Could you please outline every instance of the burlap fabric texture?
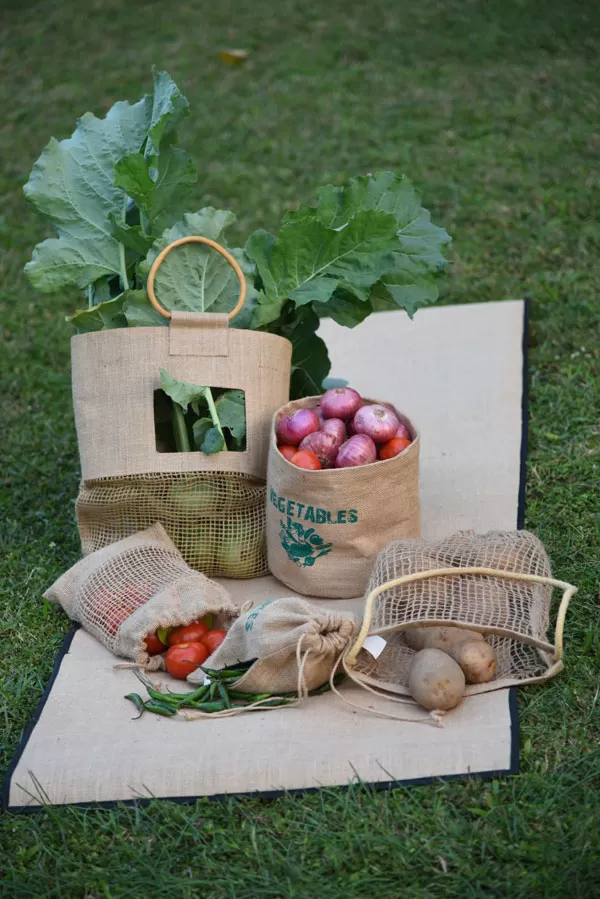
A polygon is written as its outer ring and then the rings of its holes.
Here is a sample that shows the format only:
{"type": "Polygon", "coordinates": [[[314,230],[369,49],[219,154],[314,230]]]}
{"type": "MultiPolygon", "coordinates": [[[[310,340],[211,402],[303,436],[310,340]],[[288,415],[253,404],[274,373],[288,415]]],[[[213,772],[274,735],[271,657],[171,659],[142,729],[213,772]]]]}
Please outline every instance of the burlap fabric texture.
{"type": "MultiPolygon", "coordinates": [[[[224,641],[210,658],[210,668],[223,669],[240,662],[257,660],[236,684],[236,690],[255,693],[305,692],[317,688],[328,681],[336,663],[358,633],[359,621],[352,613],[322,609],[298,597],[286,597],[276,600],[267,600],[241,615],[231,626],[224,641]]],[[[190,683],[202,683],[205,675],[200,671],[187,676],[190,683]]]]}
{"type": "Polygon", "coordinates": [[[225,588],[192,569],[188,566],[160,523],[155,523],[151,528],[96,551],[82,559],[58,579],[44,594],[45,599],[60,604],[71,619],[79,623],[116,655],[140,664],[150,670],[165,667],[161,656],[148,656],[144,643],[145,637],[161,627],[183,626],[210,613],[214,616],[213,627],[228,627],[239,613],[225,588]]]}
{"type": "Polygon", "coordinates": [[[348,598],[359,596],[364,592],[378,551],[392,540],[410,536],[418,536],[420,532],[419,481],[419,435],[413,424],[404,416],[398,413],[400,419],[409,428],[413,441],[404,452],[392,459],[358,467],[313,471],[300,469],[288,462],[277,449],[275,432],[278,418],[299,408],[316,407],[320,397],[311,397],[289,403],[277,412],[272,422],[267,481],[267,540],[269,568],[276,577],[293,590],[313,597],[348,598]]]}
{"type": "Polygon", "coordinates": [[[84,555],[161,521],[189,565],[210,576],[253,577],[267,573],[265,533],[265,481],[271,416],[289,396],[291,344],[285,339],[272,335],[228,327],[228,316],[173,312],[169,327],[123,328],[75,336],[72,340],[73,398],[82,476],[76,511],[84,555]],[[197,452],[159,452],[156,445],[154,418],[154,392],[160,389],[160,368],[178,380],[202,386],[233,388],[244,391],[247,427],[245,452],[223,451],[213,455],[197,452]]]}
{"type": "Polygon", "coordinates": [[[408,696],[408,675],[414,652],[406,643],[405,631],[412,626],[443,625],[459,626],[481,632],[497,652],[496,676],[490,682],[466,687],[466,695],[545,680],[562,670],[562,627],[553,645],[548,636],[553,586],[574,592],[576,588],[559,581],[548,583],[519,580],[518,575],[528,575],[551,580],[550,561],[542,543],[533,533],[522,531],[493,531],[483,534],[463,530],[435,543],[417,539],[393,542],[379,553],[366,592],[365,620],[359,638],[346,659],[346,668],[356,681],[408,696]],[[386,639],[385,650],[375,659],[365,648],[356,653],[367,633],[386,639]],[[438,569],[456,569],[453,573],[392,585],[394,579],[438,569]],[[498,575],[460,573],[469,567],[499,571],[498,575]]]}

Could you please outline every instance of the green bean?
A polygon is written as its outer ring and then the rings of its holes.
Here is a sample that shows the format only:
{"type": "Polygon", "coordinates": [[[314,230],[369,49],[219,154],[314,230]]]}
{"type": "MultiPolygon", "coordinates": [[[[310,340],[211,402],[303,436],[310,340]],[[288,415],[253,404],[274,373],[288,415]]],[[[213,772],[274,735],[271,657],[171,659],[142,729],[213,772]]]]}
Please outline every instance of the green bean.
{"type": "Polygon", "coordinates": [[[131,720],[138,720],[142,715],[145,709],[145,705],[144,701],[140,695],[136,693],[130,693],[124,697],[132,702],[135,706],[139,713],[139,714],[131,720]]]}
{"type": "Polygon", "coordinates": [[[218,685],[218,691],[222,701],[225,705],[226,708],[231,708],[231,703],[228,694],[227,690],[224,684],[219,682],[218,685]]]}
{"type": "Polygon", "coordinates": [[[211,701],[215,699],[217,694],[218,689],[218,685],[217,682],[213,682],[210,686],[208,694],[208,700],[211,701]]]}
{"type": "Polygon", "coordinates": [[[190,703],[188,707],[196,709],[209,713],[210,713],[226,710],[226,705],[221,701],[213,701],[215,702],[194,703],[190,703]]]}
{"type": "Polygon", "coordinates": [[[170,705],[153,700],[145,702],[144,706],[146,710],[162,716],[171,717],[177,715],[177,709],[170,705]]]}
{"type": "Polygon", "coordinates": [[[243,699],[249,702],[253,702],[260,701],[264,699],[269,699],[275,694],[271,693],[264,693],[260,694],[256,693],[249,693],[238,691],[232,690],[228,690],[229,697],[235,699],[243,699]]]}
{"type": "Polygon", "coordinates": [[[193,701],[202,700],[208,693],[211,685],[203,685],[195,690],[188,693],[181,693],[169,692],[167,695],[171,697],[175,697],[179,700],[193,701]]]}
{"type": "Polygon", "coordinates": [[[147,683],[146,688],[148,693],[151,698],[159,702],[168,704],[173,705],[179,702],[179,700],[175,700],[170,697],[169,694],[165,694],[159,691],[148,684],[147,683]]]}

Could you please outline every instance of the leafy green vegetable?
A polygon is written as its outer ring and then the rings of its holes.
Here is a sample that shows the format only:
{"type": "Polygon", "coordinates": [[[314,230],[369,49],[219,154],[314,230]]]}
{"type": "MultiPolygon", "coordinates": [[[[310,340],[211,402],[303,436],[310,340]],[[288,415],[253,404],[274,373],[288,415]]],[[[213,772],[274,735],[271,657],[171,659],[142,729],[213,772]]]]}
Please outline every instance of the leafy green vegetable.
{"type": "MultiPolygon", "coordinates": [[[[236,220],[232,212],[207,207],[191,214],[183,208],[196,176],[190,156],[173,145],[176,130],[188,110],[188,102],[167,73],[153,70],[153,92],[134,104],[118,101],[102,120],[86,112],[69,140],[51,140],[30,173],[24,192],[55,229],[57,236],[38,245],[25,269],[33,284],[45,292],[76,286],[85,290],[86,306],[69,319],[79,332],[121,327],[167,326],[168,322],[152,306],[145,290],[148,271],[162,249],[178,238],[199,234],[227,247],[225,232],[236,220]]],[[[268,331],[292,342],[291,397],[320,393],[330,368],[326,346],[317,334],[321,317],[330,317],[343,326],[354,327],[375,311],[403,308],[411,318],[417,309],[438,299],[437,279],[445,266],[444,250],[451,238],[431,221],[416,189],[407,178],[388,171],[353,178],[344,186],[325,185],[317,190],[316,205],[303,205],[285,214],[277,235],[259,229],[249,236],[244,249],[229,249],[246,275],[247,295],[244,307],[231,323],[233,327],[268,331]]],[[[228,262],[213,249],[195,243],[183,245],[166,257],[155,278],[156,297],[167,310],[229,313],[240,295],[237,278],[228,262]]],[[[242,448],[245,438],[245,410],[232,391],[214,393],[208,388],[171,381],[164,390],[171,396],[173,429],[181,447],[198,446],[205,452],[242,448]],[[187,409],[192,402],[194,418],[187,409]]]]}
{"type": "Polygon", "coordinates": [[[195,385],[175,379],[162,369],[160,369],[161,388],[173,403],[175,439],[177,451],[187,451],[191,448],[187,428],[190,424],[194,447],[208,454],[214,454],[224,449],[241,450],[245,447],[246,427],[245,400],[243,391],[234,389],[227,390],[195,385]],[[188,412],[188,405],[193,409],[194,417],[187,422],[185,417],[188,412]]]}
{"type": "Polygon", "coordinates": [[[53,137],[34,166],[23,192],[48,219],[59,236],[38,244],[25,270],[32,283],[41,291],[52,292],[71,286],[85,288],[103,276],[118,275],[121,281],[121,290],[129,287],[124,248],[113,232],[113,222],[125,222],[128,202],[127,194],[115,183],[114,168],[125,156],[138,153],[144,148],[156,159],[161,141],[171,133],[187,110],[187,103],[167,73],[154,71],[154,95],[144,97],[134,105],[124,102],[117,102],[102,120],[87,112],[79,121],[71,138],[59,142],[53,137]]]}
{"type": "MultiPolygon", "coordinates": [[[[239,283],[235,273],[227,260],[212,248],[191,242],[178,248],[167,256],[157,272],[155,283],[155,290],[161,305],[170,310],[202,312],[230,312],[236,304],[239,294],[239,283]]],[[[235,216],[232,212],[207,207],[195,213],[186,213],[181,220],[165,231],[154,243],[141,268],[142,272],[147,273],[159,253],[170,243],[185,236],[201,235],[217,242],[229,250],[223,232],[236,221],[235,216]]],[[[230,250],[247,277],[247,296],[244,309],[240,315],[242,323],[236,318],[231,323],[239,327],[250,324],[248,320],[257,293],[253,285],[255,268],[242,249],[230,250]]]]}

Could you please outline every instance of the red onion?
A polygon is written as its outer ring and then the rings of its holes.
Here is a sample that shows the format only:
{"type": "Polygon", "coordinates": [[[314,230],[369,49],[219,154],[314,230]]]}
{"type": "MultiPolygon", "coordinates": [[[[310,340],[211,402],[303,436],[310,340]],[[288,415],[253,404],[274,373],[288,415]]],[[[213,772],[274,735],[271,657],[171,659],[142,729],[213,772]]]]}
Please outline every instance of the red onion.
{"type": "Polygon", "coordinates": [[[359,466],[369,464],[377,461],[377,452],[375,444],[369,436],[362,434],[358,434],[349,438],[340,448],[338,452],[335,464],[336,468],[341,468],[359,466]]]}
{"type": "Polygon", "coordinates": [[[298,446],[303,439],[309,434],[318,430],[319,426],[319,420],[316,412],[312,409],[300,409],[290,414],[282,416],[277,423],[276,429],[277,443],[298,446]]]}
{"type": "Polygon", "coordinates": [[[321,430],[307,435],[300,443],[299,449],[309,451],[316,455],[323,468],[333,468],[335,461],[339,445],[334,434],[321,430]]]}
{"type": "Polygon", "coordinates": [[[345,424],[341,419],[333,418],[325,420],[321,426],[321,432],[330,433],[336,438],[336,446],[339,447],[347,438],[347,433],[345,424]]]}
{"type": "Polygon", "coordinates": [[[394,437],[398,438],[402,438],[412,440],[410,432],[407,426],[401,422],[400,423],[394,437]]]}
{"type": "Polygon", "coordinates": [[[338,387],[327,390],[321,399],[321,408],[324,419],[335,418],[339,418],[345,421],[352,418],[360,407],[362,399],[359,393],[355,390],[349,387],[338,387]]]}
{"type": "Polygon", "coordinates": [[[386,442],[393,438],[400,424],[398,417],[390,408],[380,404],[372,404],[360,408],[356,413],[353,419],[353,426],[356,434],[366,434],[376,443],[386,442]]]}

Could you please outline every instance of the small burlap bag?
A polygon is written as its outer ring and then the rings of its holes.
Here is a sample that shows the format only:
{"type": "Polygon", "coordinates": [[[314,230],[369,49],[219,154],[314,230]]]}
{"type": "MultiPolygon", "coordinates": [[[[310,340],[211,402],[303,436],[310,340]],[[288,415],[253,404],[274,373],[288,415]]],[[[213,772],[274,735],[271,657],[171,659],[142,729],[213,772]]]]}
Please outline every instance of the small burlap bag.
{"type": "Polygon", "coordinates": [[[357,683],[408,696],[408,675],[414,652],[406,643],[405,633],[411,626],[450,625],[481,632],[496,651],[497,663],[494,679],[487,683],[467,685],[465,695],[485,692],[503,687],[544,681],[562,670],[563,626],[568,603],[577,588],[552,578],[549,559],[541,542],[532,533],[522,530],[481,534],[461,531],[435,543],[416,539],[393,542],[379,553],[368,585],[363,623],[359,636],[344,660],[344,668],[357,683]],[[564,591],[557,617],[554,644],[547,641],[553,587],[564,591]],[[379,634],[387,643],[376,659],[363,647],[365,638],[379,634]]]}
{"type": "Polygon", "coordinates": [[[158,627],[183,626],[210,613],[214,616],[213,627],[227,627],[240,612],[224,588],[188,566],[159,522],[148,529],[86,556],[59,578],[44,594],[45,599],[60,604],[71,619],[79,623],[116,655],[133,661],[151,670],[164,667],[162,656],[148,656],[144,643],[145,637],[155,632],[158,627]]]}
{"type": "Polygon", "coordinates": [[[286,339],[270,334],[228,327],[230,318],[239,310],[245,291],[244,277],[232,256],[210,240],[196,237],[173,242],[156,260],[148,282],[148,294],[158,309],[170,319],[169,327],[119,328],[72,337],[72,373],[73,399],[82,476],[76,511],[83,552],[88,553],[161,521],[190,566],[210,576],[253,577],[267,573],[265,530],[265,479],[271,416],[288,397],[292,346],[286,339]],[[246,421],[246,450],[222,451],[209,456],[203,452],[158,452],[154,416],[154,393],[160,390],[160,368],[175,379],[196,385],[241,390],[244,394],[246,421]],[[227,315],[166,311],[157,303],[152,286],[156,268],[169,250],[188,240],[208,243],[236,266],[242,287],[237,307],[227,315]]]}
{"type": "Polygon", "coordinates": [[[411,433],[412,443],[404,452],[392,459],[358,467],[314,471],[300,469],[286,460],[277,448],[275,431],[279,418],[299,408],[316,407],[320,397],[311,397],[289,403],[276,413],[272,423],[267,480],[267,547],[269,568],[278,579],[297,592],[316,597],[351,598],[364,593],[378,551],[392,540],[420,534],[419,481],[419,436],[413,424],[405,416],[396,413],[411,433]]]}
{"type": "MultiPolygon", "coordinates": [[[[277,694],[297,691],[302,695],[327,683],[341,655],[355,639],[359,629],[358,619],[351,613],[321,609],[297,597],[288,597],[275,600],[268,600],[241,615],[231,626],[224,641],[210,658],[210,667],[217,670],[242,662],[257,660],[237,682],[234,689],[245,692],[256,693],[268,692],[277,694]]],[[[188,682],[203,683],[204,672],[198,671],[188,675],[188,682]]]]}

